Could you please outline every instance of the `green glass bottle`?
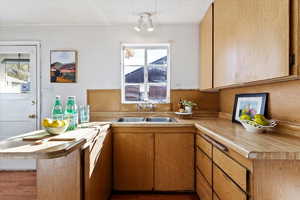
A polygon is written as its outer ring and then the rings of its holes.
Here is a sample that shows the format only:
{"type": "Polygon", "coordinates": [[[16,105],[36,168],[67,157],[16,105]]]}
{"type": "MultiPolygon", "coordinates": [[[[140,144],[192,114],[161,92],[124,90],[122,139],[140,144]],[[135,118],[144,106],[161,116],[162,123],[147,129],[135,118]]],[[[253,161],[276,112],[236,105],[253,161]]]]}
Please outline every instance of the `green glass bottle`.
{"type": "Polygon", "coordinates": [[[69,125],[68,130],[73,130],[77,128],[78,124],[78,111],[76,103],[75,96],[69,96],[67,100],[66,106],[65,109],[64,118],[68,120],[69,120],[69,125]]]}
{"type": "Polygon", "coordinates": [[[64,116],[63,107],[62,105],[60,96],[56,96],[54,104],[52,109],[51,116],[53,120],[63,120],[64,116]]]}

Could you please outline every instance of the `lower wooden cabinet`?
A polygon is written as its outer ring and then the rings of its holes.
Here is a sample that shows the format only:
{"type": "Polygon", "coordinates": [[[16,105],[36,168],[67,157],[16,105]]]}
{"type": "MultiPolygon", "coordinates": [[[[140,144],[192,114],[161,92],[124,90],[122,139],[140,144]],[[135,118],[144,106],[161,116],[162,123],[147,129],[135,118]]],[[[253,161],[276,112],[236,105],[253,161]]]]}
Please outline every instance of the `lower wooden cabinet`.
{"type": "Polygon", "coordinates": [[[83,153],[84,155],[84,200],[108,200],[111,194],[112,188],[112,139],[111,132],[107,132],[105,136],[97,139],[89,148],[85,149],[83,153]],[[104,137],[104,141],[102,140],[104,137]]]}
{"type": "Polygon", "coordinates": [[[194,138],[194,134],[182,133],[168,133],[158,134],[158,132],[155,136],[155,177],[154,190],[159,191],[193,191],[194,189],[194,138]]]}
{"type": "Polygon", "coordinates": [[[213,167],[213,188],[217,195],[221,197],[222,199],[223,200],[247,200],[247,196],[244,191],[241,190],[224,172],[215,165],[213,167]]]}
{"type": "Polygon", "coordinates": [[[133,128],[127,127],[118,127],[113,128],[114,134],[113,140],[114,178],[114,190],[119,191],[159,191],[170,192],[174,191],[178,192],[183,191],[195,191],[195,173],[194,169],[195,165],[195,152],[194,148],[195,142],[194,128],[178,127],[170,128],[158,127],[148,128],[137,127],[133,128]]]}
{"type": "Polygon", "coordinates": [[[247,169],[232,159],[216,148],[214,148],[213,151],[213,161],[227,174],[245,191],[247,191],[247,169]]]}
{"type": "Polygon", "coordinates": [[[212,200],[213,198],[213,192],[212,188],[206,180],[204,176],[197,170],[196,171],[196,191],[201,200],[212,200]]]}
{"type": "Polygon", "coordinates": [[[199,170],[204,176],[210,185],[212,185],[212,160],[201,150],[197,146],[196,151],[196,166],[199,170]]]}
{"type": "Polygon", "coordinates": [[[197,193],[201,200],[242,200],[247,200],[247,192],[249,192],[250,185],[249,179],[250,171],[236,160],[237,156],[229,149],[223,145],[214,140],[207,137],[208,139],[204,139],[205,136],[202,137],[202,132],[197,136],[196,151],[196,162],[197,174],[196,183],[197,193]],[[210,157],[204,152],[212,152],[210,157]],[[221,150],[221,146],[224,146],[224,150],[221,150]],[[208,151],[207,149],[212,149],[208,151]],[[210,139],[211,141],[207,140],[210,139]]]}
{"type": "Polygon", "coordinates": [[[113,148],[114,150],[113,156],[114,160],[114,190],[123,191],[151,191],[153,188],[154,156],[154,135],[152,134],[120,133],[122,134],[114,134],[113,148]]]}

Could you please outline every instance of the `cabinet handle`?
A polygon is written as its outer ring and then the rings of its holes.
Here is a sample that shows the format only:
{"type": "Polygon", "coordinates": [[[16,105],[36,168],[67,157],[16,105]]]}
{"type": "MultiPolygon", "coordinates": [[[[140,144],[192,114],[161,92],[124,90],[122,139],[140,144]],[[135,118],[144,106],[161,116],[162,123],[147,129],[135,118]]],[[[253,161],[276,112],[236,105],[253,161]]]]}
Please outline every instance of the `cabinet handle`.
{"type": "Polygon", "coordinates": [[[228,152],[228,148],[222,144],[221,144],[205,134],[201,136],[203,136],[203,138],[204,138],[208,141],[214,145],[212,146],[214,146],[220,150],[224,152],[228,152]]]}
{"type": "Polygon", "coordinates": [[[32,114],[28,116],[29,117],[27,118],[34,119],[38,117],[34,114],[32,114]]]}

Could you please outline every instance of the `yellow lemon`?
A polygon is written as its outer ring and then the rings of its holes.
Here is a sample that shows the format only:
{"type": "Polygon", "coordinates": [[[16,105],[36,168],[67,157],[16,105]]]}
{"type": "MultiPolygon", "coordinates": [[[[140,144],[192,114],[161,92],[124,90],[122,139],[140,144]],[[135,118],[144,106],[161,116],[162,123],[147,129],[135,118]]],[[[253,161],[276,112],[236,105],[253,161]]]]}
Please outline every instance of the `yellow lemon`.
{"type": "Polygon", "coordinates": [[[63,122],[60,120],[54,120],[52,124],[51,123],[51,127],[55,128],[62,127],[63,126],[63,122]]]}
{"type": "Polygon", "coordinates": [[[69,121],[67,120],[63,120],[63,126],[67,126],[69,123],[69,121]]]}
{"type": "Polygon", "coordinates": [[[240,116],[240,120],[251,120],[251,117],[249,115],[245,114],[244,114],[240,116]]]}
{"type": "Polygon", "coordinates": [[[42,125],[45,127],[50,127],[53,121],[49,118],[45,118],[44,120],[43,118],[42,125]]]}

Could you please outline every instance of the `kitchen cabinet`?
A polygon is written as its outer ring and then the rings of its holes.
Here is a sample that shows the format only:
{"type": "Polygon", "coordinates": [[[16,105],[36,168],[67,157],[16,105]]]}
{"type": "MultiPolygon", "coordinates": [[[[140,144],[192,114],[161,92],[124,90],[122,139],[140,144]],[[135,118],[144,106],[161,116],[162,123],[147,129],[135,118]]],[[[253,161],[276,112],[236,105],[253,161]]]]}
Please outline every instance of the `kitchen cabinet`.
{"type": "Polygon", "coordinates": [[[165,133],[159,134],[158,132],[155,136],[155,178],[154,189],[157,191],[193,191],[194,189],[194,134],[170,133],[171,134],[165,133]]]}
{"type": "Polygon", "coordinates": [[[113,136],[114,160],[114,190],[119,191],[156,191],[173,192],[186,191],[191,192],[195,190],[195,179],[194,162],[195,156],[194,147],[195,129],[193,126],[167,127],[156,127],[151,125],[151,128],[147,127],[126,127],[119,126],[113,127],[114,137],[113,136]]]}
{"type": "Polygon", "coordinates": [[[84,150],[83,154],[84,156],[84,194],[85,200],[97,200],[99,199],[108,200],[111,194],[112,188],[112,139],[111,132],[106,132],[108,133],[104,133],[103,137],[99,137],[94,143],[84,150]]]}
{"type": "Polygon", "coordinates": [[[196,167],[202,174],[210,185],[212,185],[212,160],[203,152],[202,151],[198,146],[196,149],[196,167]]]}
{"type": "Polygon", "coordinates": [[[200,90],[204,90],[213,88],[213,5],[212,3],[201,22],[200,27],[200,90]]]}
{"type": "Polygon", "coordinates": [[[199,131],[197,135],[196,150],[196,166],[197,172],[196,181],[197,195],[202,199],[210,199],[208,200],[217,199],[219,196],[223,200],[229,200],[233,199],[238,200],[246,200],[248,196],[247,197],[247,193],[250,192],[250,187],[251,183],[249,177],[250,177],[251,163],[249,165],[249,160],[240,158],[239,155],[232,151],[222,144],[214,140],[199,131]],[[245,163],[248,168],[239,163],[245,163]]]}
{"type": "Polygon", "coordinates": [[[290,75],[289,61],[290,47],[290,23],[289,0],[214,0],[214,86],[218,88],[238,84],[276,78],[285,77],[290,75]]]}
{"type": "Polygon", "coordinates": [[[216,193],[224,200],[233,200],[231,199],[238,200],[247,200],[247,194],[242,190],[232,181],[228,175],[223,172],[220,168],[215,165],[213,165],[213,181],[214,183],[213,188],[216,193]]]}
{"type": "Polygon", "coordinates": [[[126,133],[114,134],[113,146],[114,152],[113,156],[114,162],[114,189],[120,191],[149,191],[153,190],[153,184],[154,154],[154,135],[151,133],[142,134],[126,133]]]}
{"type": "Polygon", "coordinates": [[[197,183],[196,187],[196,191],[201,200],[212,200],[213,198],[213,191],[211,185],[209,185],[209,184],[205,178],[199,170],[196,170],[196,183],[197,183]]]}

